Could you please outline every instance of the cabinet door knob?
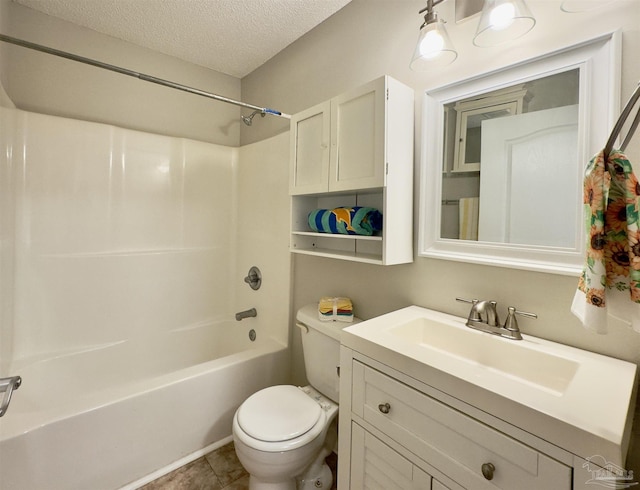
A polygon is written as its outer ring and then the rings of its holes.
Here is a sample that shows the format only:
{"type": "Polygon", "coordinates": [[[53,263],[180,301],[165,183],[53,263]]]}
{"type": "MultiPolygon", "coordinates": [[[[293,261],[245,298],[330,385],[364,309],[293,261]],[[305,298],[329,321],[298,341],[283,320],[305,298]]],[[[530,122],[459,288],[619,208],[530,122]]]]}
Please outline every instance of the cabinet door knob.
{"type": "Polygon", "coordinates": [[[488,480],[492,480],[494,476],[495,468],[495,466],[491,463],[484,463],[481,468],[483,476],[488,480]]]}
{"type": "Polygon", "coordinates": [[[389,403],[383,403],[385,404],[380,404],[378,405],[379,411],[383,413],[383,414],[387,414],[390,412],[390,408],[391,408],[389,403]]]}

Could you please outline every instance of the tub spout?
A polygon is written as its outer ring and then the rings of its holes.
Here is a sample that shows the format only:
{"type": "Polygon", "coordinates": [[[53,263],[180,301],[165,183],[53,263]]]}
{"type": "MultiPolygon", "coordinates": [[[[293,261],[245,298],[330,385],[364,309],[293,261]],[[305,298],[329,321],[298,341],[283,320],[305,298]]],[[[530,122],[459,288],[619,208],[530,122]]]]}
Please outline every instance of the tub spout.
{"type": "Polygon", "coordinates": [[[251,309],[246,310],[235,314],[236,321],[240,321],[244,319],[245,318],[251,317],[255,317],[257,316],[257,312],[255,308],[251,308],[251,309]]]}
{"type": "Polygon", "coordinates": [[[13,391],[18,389],[22,382],[21,376],[15,376],[13,377],[0,379],[0,393],[4,393],[2,400],[0,404],[0,417],[2,417],[6,412],[8,408],[11,398],[13,391]]]}

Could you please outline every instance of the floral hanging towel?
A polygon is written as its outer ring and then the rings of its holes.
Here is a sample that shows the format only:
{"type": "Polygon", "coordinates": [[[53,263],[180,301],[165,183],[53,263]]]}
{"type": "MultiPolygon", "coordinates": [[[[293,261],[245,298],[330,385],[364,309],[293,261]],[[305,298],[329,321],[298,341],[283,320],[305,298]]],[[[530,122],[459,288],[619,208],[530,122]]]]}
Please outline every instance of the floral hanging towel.
{"type": "Polygon", "coordinates": [[[640,185],[626,156],[614,149],[605,160],[604,152],[598,153],[589,163],[585,173],[583,198],[586,235],[587,239],[585,264],[572,305],[571,309],[587,329],[603,334],[607,332],[607,318],[611,316],[628,324],[640,333],[640,234],[639,223],[640,201],[640,185]]]}

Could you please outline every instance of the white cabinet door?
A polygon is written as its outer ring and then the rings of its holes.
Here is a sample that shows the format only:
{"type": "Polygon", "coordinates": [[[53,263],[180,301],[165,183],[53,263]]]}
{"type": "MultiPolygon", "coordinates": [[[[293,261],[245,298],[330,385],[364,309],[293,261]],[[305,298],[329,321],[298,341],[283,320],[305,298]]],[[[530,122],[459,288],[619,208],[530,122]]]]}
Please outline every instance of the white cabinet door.
{"type": "Polygon", "coordinates": [[[384,187],[385,154],[385,85],[386,78],[382,77],[357,89],[339,96],[331,100],[331,152],[329,182],[329,191],[337,191],[384,187]]]}
{"type": "Polygon", "coordinates": [[[295,195],[328,192],[329,165],[330,153],[329,149],[330,143],[330,102],[328,101],[291,116],[291,143],[290,194],[295,195]]]}
{"type": "Polygon", "coordinates": [[[431,490],[431,477],[395,451],[357,424],[352,423],[352,447],[350,489],[355,490],[431,490]]]}

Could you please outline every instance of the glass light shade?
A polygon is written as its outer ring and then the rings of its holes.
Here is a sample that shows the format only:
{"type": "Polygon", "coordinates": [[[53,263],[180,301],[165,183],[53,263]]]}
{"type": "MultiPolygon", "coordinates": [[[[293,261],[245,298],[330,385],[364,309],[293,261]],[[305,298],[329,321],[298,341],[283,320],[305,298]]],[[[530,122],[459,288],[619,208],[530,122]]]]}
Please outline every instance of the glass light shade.
{"type": "Polygon", "coordinates": [[[421,28],[417,44],[410,64],[410,68],[415,71],[424,71],[436,67],[444,66],[453,62],[457,57],[457,53],[445,28],[444,22],[440,20],[436,20],[427,24],[421,28]]]}
{"type": "Polygon", "coordinates": [[[536,21],[534,17],[523,0],[485,0],[478,28],[472,44],[481,47],[486,47],[495,46],[511,40],[517,39],[531,30],[535,25],[536,21]]]}

